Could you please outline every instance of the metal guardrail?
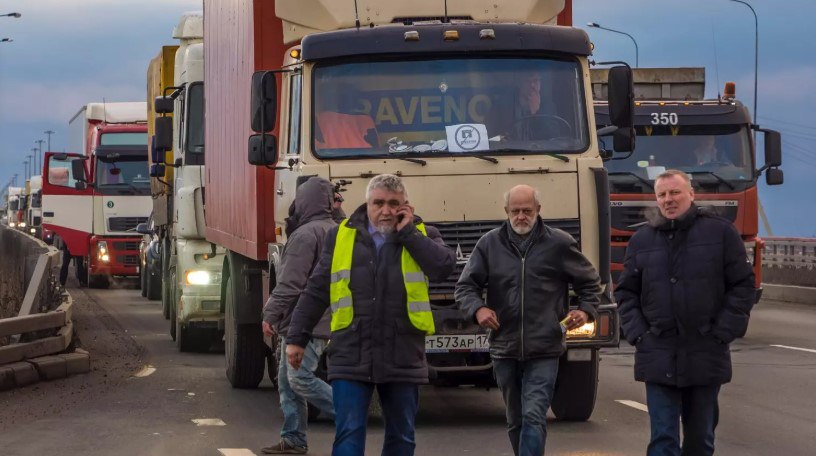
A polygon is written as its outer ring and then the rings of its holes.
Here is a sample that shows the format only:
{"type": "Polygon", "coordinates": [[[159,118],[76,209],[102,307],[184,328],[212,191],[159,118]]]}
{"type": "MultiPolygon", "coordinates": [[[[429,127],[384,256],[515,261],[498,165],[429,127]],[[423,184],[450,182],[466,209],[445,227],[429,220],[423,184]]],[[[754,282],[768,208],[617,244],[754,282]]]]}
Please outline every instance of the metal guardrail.
{"type": "Polygon", "coordinates": [[[762,263],[764,267],[773,268],[787,268],[800,269],[804,268],[810,270],[816,267],[816,239],[808,238],[764,238],[765,244],[762,254],[762,263]]]}

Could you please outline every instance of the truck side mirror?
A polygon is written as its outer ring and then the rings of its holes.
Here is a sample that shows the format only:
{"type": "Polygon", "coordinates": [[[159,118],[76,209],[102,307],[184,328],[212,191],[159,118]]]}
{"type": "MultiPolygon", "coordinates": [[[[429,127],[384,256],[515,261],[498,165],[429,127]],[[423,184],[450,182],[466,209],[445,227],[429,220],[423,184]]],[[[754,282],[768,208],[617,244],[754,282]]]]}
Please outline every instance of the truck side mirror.
{"type": "Polygon", "coordinates": [[[155,163],[150,166],[149,173],[149,177],[161,178],[165,177],[166,169],[164,164],[160,163],[155,163]]]}
{"type": "Polygon", "coordinates": [[[627,66],[616,66],[609,69],[608,82],[608,97],[609,115],[611,123],[621,129],[626,129],[634,125],[634,94],[632,70],[627,66]]]}
{"type": "Polygon", "coordinates": [[[764,139],[765,167],[776,167],[781,166],[782,162],[781,139],[781,134],[775,130],[761,130],[764,134],[764,139]]]}
{"type": "Polygon", "coordinates": [[[770,168],[766,170],[766,185],[779,185],[783,184],[784,180],[783,170],[776,168],[770,168]]]}
{"type": "Polygon", "coordinates": [[[158,151],[162,153],[155,162],[159,163],[164,163],[164,158],[163,153],[172,149],[173,142],[172,117],[159,117],[155,119],[153,147],[154,152],[158,151]]]}
{"type": "Polygon", "coordinates": [[[634,127],[630,127],[618,128],[613,134],[613,148],[615,152],[632,152],[635,148],[636,135],[634,127]]]}
{"type": "Polygon", "coordinates": [[[258,166],[273,166],[278,162],[277,145],[277,141],[276,136],[263,133],[249,136],[248,159],[250,164],[258,166]]]}
{"type": "Polygon", "coordinates": [[[136,226],[135,231],[138,233],[143,235],[150,234],[151,234],[151,230],[148,228],[148,224],[146,223],[140,223],[136,226]]]}
{"type": "Polygon", "coordinates": [[[172,98],[163,96],[161,97],[156,97],[154,101],[154,111],[158,114],[168,114],[173,113],[174,109],[174,102],[172,98]]]}
{"type": "Polygon", "coordinates": [[[258,133],[268,132],[274,129],[275,125],[277,106],[277,84],[274,72],[264,71],[254,72],[251,81],[251,129],[258,133]]]}
{"type": "Polygon", "coordinates": [[[87,179],[85,173],[85,169],[83,161],[79,159],[75,159],[71,161],[71,168],[72,174],[74,179],[79,182],[86,183],[87,179]]]}

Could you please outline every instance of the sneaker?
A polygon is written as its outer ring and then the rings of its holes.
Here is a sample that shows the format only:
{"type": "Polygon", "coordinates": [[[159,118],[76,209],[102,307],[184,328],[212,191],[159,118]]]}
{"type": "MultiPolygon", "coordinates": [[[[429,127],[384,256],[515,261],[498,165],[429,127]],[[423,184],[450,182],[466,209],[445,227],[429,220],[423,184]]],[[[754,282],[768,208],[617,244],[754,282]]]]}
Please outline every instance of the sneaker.
{"type": "Polygon", "coordinates": [[[286,441],[282,439],[279,443],[273,446],[267,447],[261,449],[262,453],[267,454],[305,454],[309,451],[307,446],[299,446],[293,445],[286,441]]]}

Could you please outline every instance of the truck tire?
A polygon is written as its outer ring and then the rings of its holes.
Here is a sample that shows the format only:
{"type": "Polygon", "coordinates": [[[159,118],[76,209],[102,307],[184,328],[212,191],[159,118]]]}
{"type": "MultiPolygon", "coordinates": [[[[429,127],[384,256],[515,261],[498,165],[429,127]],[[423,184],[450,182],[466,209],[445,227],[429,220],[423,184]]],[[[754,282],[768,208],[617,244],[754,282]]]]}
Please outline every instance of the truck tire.
{"type": "Polygon", "coordinates": [[[158,275],[154,275],[151,271],[152,268],[148,265],[147,271],[145,274],[145,290],[143,290],[144,295],[150,300],[160,300],[162,297],[162,282],[158,275]]]}
{"type": "Polygon", "coordinates": [[[141,296],[143,297],[147,297],[147,274],[145,271],[146,268],[143,265],[140,269],[140,282],[141,296]]]}
{"type": "Polygon", "coordinates": [[[172,340],[176,342],[177,336],[177,327],[178,329],[176,310],[175,306],[173,306],[169,309],[170,315],[169,314],[170,330],[170,335],[172,340]]]}
{"type": "Polygon", "coordinates": [[[596,400],[598,385],[599,357],[597,349],[591,349],[591,361],[567,361],[566,354],[560,358],[558,376],[551,408],[557,419],[564,421],[587,421],[592,414],[596,400]]]}
{"type": "Polygon", "coordinates": [[[242,301],[238,288],[238,278],[230,274],[226,283],[225,316],[225,332],[224,336],[225,346],[226,376],[234,388],[257,388],[264,375],[267,348],[263,341],[261,328],[259,324],[238,324],[236,303],[242,301]]]}
{"type": "Polygon", "coordinates": [[[169,269],[170,251],[169,244],[166,239],[162,243],[162,251],[160,260],[161,266],[161,270],[160,272],[161,276],[160,285],[162,305],[162,311],[165,319],[170,319],[171,298],[168,292],[168,285],[171,281],[168,279],[169,269]]]}

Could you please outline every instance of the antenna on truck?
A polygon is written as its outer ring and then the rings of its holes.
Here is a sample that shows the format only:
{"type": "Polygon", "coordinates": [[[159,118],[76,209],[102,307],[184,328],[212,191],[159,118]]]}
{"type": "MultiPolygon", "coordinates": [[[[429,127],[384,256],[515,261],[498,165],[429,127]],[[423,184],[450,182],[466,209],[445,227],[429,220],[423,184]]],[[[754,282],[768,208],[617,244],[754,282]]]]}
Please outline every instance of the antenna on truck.
{"type": "Polygon", "coordinates": [[[354,0],[355,14],[355,24],[357,29],[359,29],[361,25],[360,22],[359,17],[357,0],[354,0]]]}

